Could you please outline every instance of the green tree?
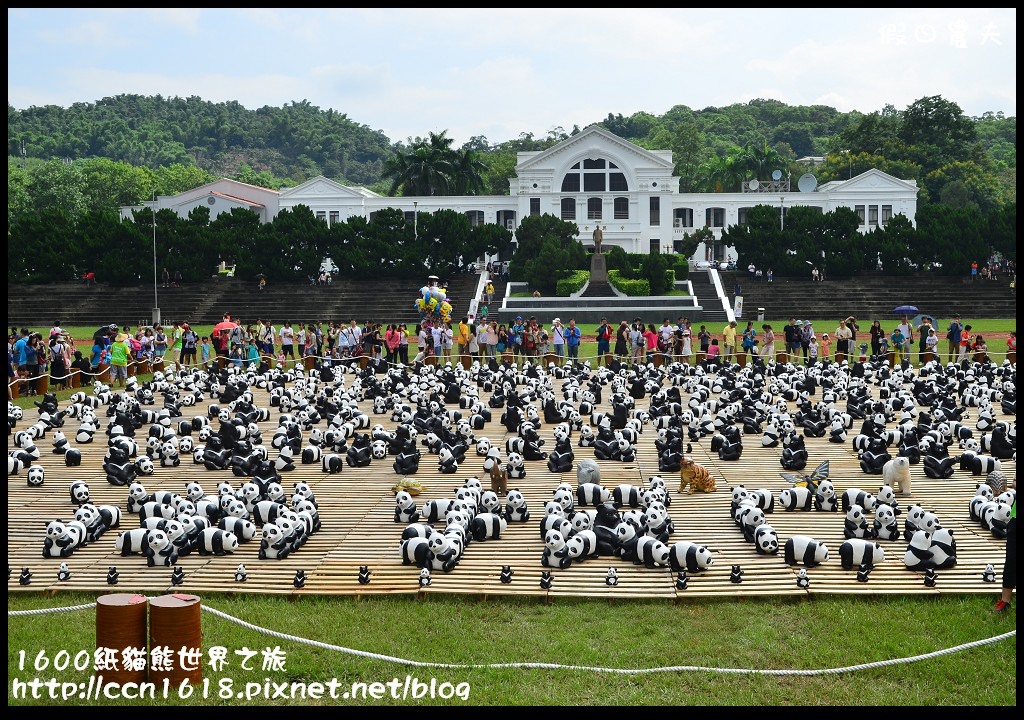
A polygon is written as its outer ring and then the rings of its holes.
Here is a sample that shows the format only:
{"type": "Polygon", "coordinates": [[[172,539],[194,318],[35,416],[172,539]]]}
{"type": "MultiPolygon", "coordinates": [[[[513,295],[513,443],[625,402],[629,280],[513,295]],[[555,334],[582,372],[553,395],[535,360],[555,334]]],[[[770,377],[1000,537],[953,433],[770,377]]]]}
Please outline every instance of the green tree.
{"type": "Polygon", "coordinates": [[[648,280],[650,284],[650,291],[651,295],[663,295],[666,291],[670,289],[665,272],[670,268],[670,260],[668,255],[657,253],[651,253],[643,257],[640,268],[640,276],[648,280]]]}
{"type": "Polygon", "coordinates": [[[27,189],[36,210],[41,212],[47,210],[62,210],[69,218],[74,219],[87,210],[85,191],[85,180],[79,166],[59,160],[52,160],[30,171],[27,189]]]}
{"type": "Polygon", "coordinates": [[[898,135],[905,146],[923,146],[934,149],[944,161],[965,159],[972,145],[977,141],[977,132],[973,121],[965,115],[959,105],[938,95],[921,98],[911,104],[902,114],[902,121],[898,135]]]}

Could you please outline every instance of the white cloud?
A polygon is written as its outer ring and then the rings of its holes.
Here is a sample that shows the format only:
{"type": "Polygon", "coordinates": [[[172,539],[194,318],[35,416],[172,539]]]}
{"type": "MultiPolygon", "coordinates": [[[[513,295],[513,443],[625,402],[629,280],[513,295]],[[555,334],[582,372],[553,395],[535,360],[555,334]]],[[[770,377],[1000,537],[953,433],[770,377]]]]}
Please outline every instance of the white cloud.
{"type": "Polygon", "coordinates": [[[771,98],[793,105],[828,104],[843,112],[873,112],[890,103],[900,109],[926,95],[941,95],[974,115],[990,110],[1016,115],[1016,13],[1014,9],[968,8],[953,10],[864,9],[853,10],[622,8],[606,10],[405,8],[363,9],[106,9],[8,9],[9,103],[15,107],[94,101],[105,96],[127,93],[196,96],[215,102],[236,100],[246,107],[278,106],[302,99],[383,132],[394,142],[447,129],[458,145],[478,134],[498,143],[528,132],[541,138],[557,126],[567,130],[602,120],[607,114],[662,113],[679,104],[698,109],[771,98]]]}

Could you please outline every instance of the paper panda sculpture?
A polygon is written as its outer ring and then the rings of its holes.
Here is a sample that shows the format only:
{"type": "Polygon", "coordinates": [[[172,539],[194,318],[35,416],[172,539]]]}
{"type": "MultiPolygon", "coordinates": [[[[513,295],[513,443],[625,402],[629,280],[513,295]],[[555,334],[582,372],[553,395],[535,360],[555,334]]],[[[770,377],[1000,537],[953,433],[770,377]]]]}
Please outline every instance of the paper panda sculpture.
{"type": "Polygon", "coordinates": [[[714,563],[713,554],[707,546],[685,541],[678,541],[669,546],[669,565],[674,572],[678,572],[684,569],[689,573],[700,572],[710,567],[714,563]]]}
{"type": "Polygon", "coordinates": [[[803,565],[807,567],[815,567],[829,560],[829,551],[826,545],[810,536],[802,535],[794,535],[787,539],[784,548],[784,557],[787,565],[803,565]]]}
{"type": "Polygon", "coordinates": [[[846,514],[844,521],[844,537],[847,539],[862,539],[871,537],[872,533],[872,529],[868,522],[864,509],[859,505],[854,504],[849,509],[846,514]]]}
{"type": "Polygon", "coordinates": [[[754,534],[754,544],[756,552],[761,555],[777,555],[780,546],[778,536],[775,528],[768,524],[764,523],[756,527],[754,534]]]}
{"type": "Polygon", "coordinates": [[[521,479],[526,477],[526,470],[524,458],[520,453],[513,452],[509,453],[506,465],[506,471],[508,479],[521,479]]]}
{"type": "Polygon", "coordinates": [[[875,517],[873,521],[872,533],[874,537],[880,540],[891,541],[899,540],[902,534],[896,516],[901,512],[897,507],[882,503],[877,506],[875,510],[875,517]]]}
{"type": "Polygon", "coordinates": [[[442,474],[453,474],[457,472],[458,468],[458,461],[455,455],[448,446],[443,446],[438,453],[438,472],[442,474]]]}
{"type": "Polygon", "coordinates": [[[839,553],[841,565],[844,570],[851,570],[862,565],[873,566],[884,561],[885,557],[884,550],[879,543],[859,538],[852,538],[847,540],[839,547],[839,553]]]}
{"type": "Polygon", "coordinates": [[[541,559],[542,565],[546,567],[563,568],[567,568],[572,564],[572,560],[569,556],[569,551],[564,537],[562,533],[556,530],[550,530],[545,534],[544,541],[545,546],[541,559]]]}
{"type": "Polygon", "coordinates": [[[196,548],[198,554],[209,556],[221,556],[233,553],[239,548],[239,539],[234,533],[216,528],[208,528],[203,530],[199,536],[196,548]]]}
{"type": "Polygon", "coordinates": [[[45,471],[43,465],[31,465],[28,470],[26,478],[28,487],[40,487],[44,485],[45,471]]]}
{"type": "Polygon", "coordinates": [[[395,499],[396,504],[394,516],[395,523],[414,523],[419,521],[420,514],[417,510],[416,502],[408,492],[401,491],[396,494],[395,499]]]}
{"type": "Polygon", "coordinates": [[[77,505],[81,505],[90,502],[90,490],[88,485],[85,481],[77,480],[71,483],[69,487],[69,493],[71,502],[77,505]]]}
{"type": "Polygon", "coordinates": [[[507,522],[527,522],[530,518],[530,514],[525,497],[516,487],[507,493],[503,515],[507,522]]]}
{"type": "Polygon", "coordinates": [[[904,555],[904,563],[907,568],[914,571],[918,571],[925,570],[932,566],[931,534],[922,530],[918,530],[912,534],[908,548],[904,555]]]}
{"type": "Polygon", "coordinates": [[[942,569],[954,567],[957,563],[956,550],[956,542],[953,535],[953,531],[947,528],[938,528],[931,534],[931,544],[929,548],[932,554],[931,561],[932,568],[942,569]]]}

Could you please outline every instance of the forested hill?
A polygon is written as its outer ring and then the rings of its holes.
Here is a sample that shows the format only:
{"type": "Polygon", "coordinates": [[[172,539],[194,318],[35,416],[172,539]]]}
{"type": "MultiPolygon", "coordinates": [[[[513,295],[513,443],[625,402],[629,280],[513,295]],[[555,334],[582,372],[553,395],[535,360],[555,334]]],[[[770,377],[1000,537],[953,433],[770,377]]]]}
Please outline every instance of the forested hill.
{"type": "MultiPolygon", "coordinates": [[[[768,98],[697,110],[679,104],[660,116],[642,112],[627,116],[609,114],[598,122],[611,132],[646,148],[672,150],[681,191],[732,191],[746,175],[769,172],[783,163],[792,174],[807,171],[793,161],[805,156],[825,156],[826,162],[814,168],[820,182],[847,177],[874,166],[902,178],[915,179],[923,189],[922,202],[974,203],[1015,201],[1015,118],[992,112],[977,118],[966,117],[955,102],[936,96],[919,99],[902,111],[888,105],[880,111],[842,113],[828,106],[790,106],[768,98]]],[[[174,166],[195,167],[210,177],[227,177],[275,188],[293,185],[320,174],[348,185],[362,185],[386,194],[391,186],[386,175],[387,162],[427,141],[422,138],[393,139],[336,111],[320,109],[307,101],[250,110],[236,102],[214,103],[197,98],[121,95],[69,107],[47,106],[17,110],[9,105],[9,162],[79,161],[99,158],[152,170],[174,166]]],[[[545,149],[580,130],[556,128],[541,138],[528,133],[497,145],[478,135],[462,146],[477,153],[485,166],[482,194],[507,194],[517,151],[545,149]]]]}

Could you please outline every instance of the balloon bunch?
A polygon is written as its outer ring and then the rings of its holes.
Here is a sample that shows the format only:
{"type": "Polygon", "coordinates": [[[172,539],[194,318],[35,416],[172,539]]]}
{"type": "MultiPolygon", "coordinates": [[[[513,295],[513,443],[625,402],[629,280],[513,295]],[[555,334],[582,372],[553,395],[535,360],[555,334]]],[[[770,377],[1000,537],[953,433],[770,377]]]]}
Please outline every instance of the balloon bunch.
{"type": "Polygon", "coordinates": [[[445,289],[435,285],[423,286],[420,290],[420,297],[416,300],[415,305],[419,312],[421,321],[428,319],[439,320],[445,323],[450,322],[452,306],[445,289]]]}

